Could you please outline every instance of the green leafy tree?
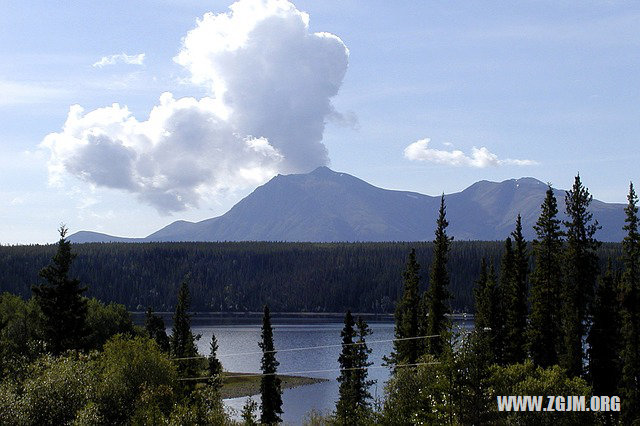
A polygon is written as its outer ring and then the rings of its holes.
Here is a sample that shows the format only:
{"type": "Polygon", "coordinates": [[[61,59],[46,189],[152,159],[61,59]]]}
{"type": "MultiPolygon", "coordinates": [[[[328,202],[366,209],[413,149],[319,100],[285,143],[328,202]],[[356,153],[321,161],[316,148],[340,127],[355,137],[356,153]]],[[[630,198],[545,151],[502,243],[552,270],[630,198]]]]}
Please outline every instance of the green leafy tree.
{"type": "Polygon", "coordinates": [[[429,286],[425,295],[425,303],[428,315],[427,320],[426,335],[439,335],[439,338],[431,338],[427,340],[427,352],[437,357],[441,354],[443,350],[446,332],[449,330],[450,325],[446,316],[450,311],[449,300],[451,296],[449,290],[449,284],[450,280],[447,268],[447,263],[448,255],[453,238],[447,236],[446,231],[448,224],[446,217],[446,210],[444,196],[442,194],[440,205],[435,234],[433,260],[431,265],[429,286]]]}
{"type": "Polygon", "coordinates": [[[123,304],[110,303],[106,305],[94,298],[87,299],[87,312],[86,321],[88,333],[83,346],[88,349],[101,349],[105,342],[113,336],[117,334],[126,334],[133,337],[136,333],[136,328],[133,323],[130,315],[123,304]]]}
{"type": "Polygon", "coordinates": [[[260,347],[263,353],[262,357],[261,366],[262,373],[260,386],[261,396],[261,415],[260,419],[261,423],[269,425],[281,422],[280,414],[282,414],[281,380],[276,374],[279,363],[276,359],[276,352],[274,346],[269,307],[265,305],[264,310],[260,347]]]}
{"type": "Polygon", "coordinates": [[[619,358],[620,336],[620,324],[617,294],[617,280],[610,258],[607,269],[604,275],[599,281],[596,291],[592,314],[592,325],[587,340],[589,347],[588,351],[589,367],[589,377],[594,393],[598,395],[616,395],[620,376],[620,362],[619,358]]]}
{"type": "Polygon", "coordinates": [[[417,337],[421,330],[426,330],[426,314],[419,312],[421,302],[419,293],[420,279],[419,271],[421,267],[416,260],[416,256],[415,249],[412,249],[408,258],[405,271],[403,273],[404,285],[402,298],[397,303],[394,315],[395,323],[395,332],[394,349],[390,356],[386,361],[391,365],[403,363],[416,363],[419,356],[422,343],[417,339],[410,339],[417,337]]]}
{"type": "Polygon", "coordinates": [[[195,377],[198,369],[198,363],[196,359],[190,359],[198,356],[196,343],[196,338],[193,334],[190,327],[190,316],[188,312],[190,305],[189,274],[183,280],[179,288],[177,302],[175,312],[173,318],[173,326],[170,341],[171,354],[176,358],[188,358],[178,361],[179,366],[178,371],[182,377],[195,377]]]}
{"type": "Polygon", "coordinates": [[[566,193],[566,212],[568,219],[564,223],[566,230],[566,247],[563,264],[564,268],[564,281],[560,295],[562,302],[563,349],[560,358],[561,363],[570,376],[582,376],[584,354],[583,347],[583,337],[585,333],[585,324],[587,320],[587,309],[593,298],[593,294],[599,269],[599,263],[597,253],[599,243],[594,239],[594,235],[598,228],[598,222],[593,219],[593,215],[588,211],[592,197],[582,183],[578,174],[571,190],[566,193]]]}
{"type": "Polygon", "coordinates": [[[535,263],[532,275],[531,306],[529,329],[529,349],[534,363],[539,366],[547,367],[558,363],[558,350],[561,340],[559,295],[562,278],[561,266],[562,244],[562,234],[557,216],[558,212],[556,199],[553,190],[549,184],[544,201],[541,207],[541,213],[534,227],[536,234],[536,238],[533,242],[533,246],[535,263]]]}
{"type": "Polygon", "coordinates": [[[624,269],[622,280],[622,327],[623,347],[621,352],[622,364],[621,398],[622,406],[622,416],[625,423],[630,424],[640,418],[640,239],[638,209],[638,199],[632,183],[629,185],[628,204],[625,209],[626,216],[624,230],[628,233],[622,241],[624,269]]]}
{"type": "Polygon", "coordinates": [[[70,267],[76,255],[71,252],[71,243],[66,239],[67,229],[63,224],[59,229],[60,237],[57,251],[52,259],[51,264],[41,270],[39,274],[47,283],[32,287],[32,291],[45,319],[43,326],[46,342],[50,351],[55,355],[69,349],[82,349],[84,340],[88,332],[86,324],[87,308],[87,301],[82,295],[87,287],[81,287],[79,280],[69,278],[70,267]]]}
{"type": "Polygon", "coordinates": [[[150,307],[148,307],[146,312],[145,321],[145,328],[150,338],[154,339],[162,351],[169,352],[170,350],[170,343],[169,338],[166,333],[166,329],[164,321],[161,316],[153,314],[153,313],[150,307]]]}
{"type": "Polygon", "coordinates": [[[215,389],[220,390],[222,383],[222,375],[223,369],[222,365],[220,361],[217,357],[218,345],[215,333],[212,333],[212,336],[210,344],[210,354],[208,358],[208,375],[210,378],[210,383],[215,389]]]}
{"type": "Polygon", "coordinates": [[[524,362],[526,355],[527,298],[527,277],[529,269],[529,260],[527,250],[527,244],[522,233],[521,218],[519,214],[516,220],[516,228],[512,235],[514,244],[513,255],[513,269],[512,276],[509,282],[504,282],[505,320],[505,335],[504,362],[507,364],[524,362]]]}

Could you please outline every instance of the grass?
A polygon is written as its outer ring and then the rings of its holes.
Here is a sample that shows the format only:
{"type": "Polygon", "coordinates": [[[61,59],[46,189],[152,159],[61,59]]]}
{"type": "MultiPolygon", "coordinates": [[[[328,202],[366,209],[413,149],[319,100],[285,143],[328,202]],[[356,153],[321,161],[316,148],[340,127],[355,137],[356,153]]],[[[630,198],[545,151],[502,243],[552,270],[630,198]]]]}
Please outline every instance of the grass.
{"type": "MultiPolygon", "coordinates": [[[[223,399],[255,395],[260,393],[260,382],[261,376],[249,373],[244,373],[224,372],[222,376],[223,378],[223,385],[221,391],[223,399]]],[[[328,381],[328,379],[286,375],[278,375],[281,381],[281,388],[286,389],[328,381]]]]}

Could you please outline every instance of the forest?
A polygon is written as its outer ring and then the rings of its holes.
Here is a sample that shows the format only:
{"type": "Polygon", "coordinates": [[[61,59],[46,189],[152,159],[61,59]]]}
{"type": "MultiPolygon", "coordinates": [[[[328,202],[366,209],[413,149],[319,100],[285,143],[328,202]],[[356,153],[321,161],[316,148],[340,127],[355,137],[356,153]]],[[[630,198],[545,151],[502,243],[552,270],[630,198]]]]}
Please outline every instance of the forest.
{"type": "MultiPolygon", "coordinates": [[[[107,303],[113,302],[125,305],[130,311],[144,311],[148,306],[157,311],[173,311],[178,285],[185,274],[190,273],[194,311],[259,312],[267,302],[274,312],[344,312],[349,309],[355,312],[392,313],[402,290],[402,273],[409,250],[415,248],[418,261],[426,265],[432,261],[433,242],[361,243],[280,243],[276,242],[186,243],[90,243],[72,245],[77,257],[70,272],[88,286],[87,295],[107,303]]],[[[454,312],[474,312],[473,284],[479,274],[482,257],[499,269],[504,242],[453,241],[449,255],[451,306],[454,312]]],[[[55,245],[0,246],[0,290],[29,298],[32,285],[38,284],[38,271],[47,264],[56,249],[55,245]]],[[[619,264],[621,244],[607,243],[597,249],[603,265],[609,257],[619,264]]],[[[424,290],[428,285],[429,277],[425,276],[421,284],[424,290]]]]}

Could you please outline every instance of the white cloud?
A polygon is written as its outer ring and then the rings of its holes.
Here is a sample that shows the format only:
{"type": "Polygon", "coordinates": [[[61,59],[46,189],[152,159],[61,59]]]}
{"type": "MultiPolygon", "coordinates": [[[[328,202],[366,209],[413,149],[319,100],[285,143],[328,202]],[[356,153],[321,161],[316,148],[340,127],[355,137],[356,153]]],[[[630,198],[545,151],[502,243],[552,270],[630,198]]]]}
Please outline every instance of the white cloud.
{"type": "Polygon", "coordinates": [[[499,159],[497,155],[492,153],[485,147],[477,148],[473,146],[470,157],[460,150],[447,151],[429,148],[430,139],[426,138],[417,141],[407,146],[404,150],[404,156],[408,159],[414,161],[422,161],[455,166],[463,166],[479,168],[483,168],[491,166],[510,165],[523,166],[539,164],[532,160],[508,159],[499,159]]]}
{"type": "Polygon", "coordinates": [[[138,54],[134,55],[128,55],[124,53],[107,56],[104,56],[98,61],[93,64],[93,67],[101,68],[108,65],[114,65],[118,63],[133,65],[143,65],[145,57],[145,53],[138,54]]]}
{"type": "Polygon", "coordinates": [[[310,33],[308,27],[309,17],[286,0],[241,0],[231,5],[228,13],[206,13],[183,39],[182,48],[174,60],[188,71],[191,84],[205,87],[210,94],[200,99],[189,97],[175,99],[171,93],[164,93],[145,121],[137,120],[126,107],[117,104],[87,112],[77,105],[71,107],[62,132],[48,134],[41,145],[50,151],[49,170],[51,183],[61,182],[69,173],[93,185],[129,191],[164,213],[197,206],[200,201],[225,191],[260,184],[279,172],[303,172],[328,163],[327,151],[322,142],[325,122],[331,120],[354,122],[353,117],[335,112],[330,99],[337,94],[347,68],[348,50],[338,37],[327,33],[310,33]]]}

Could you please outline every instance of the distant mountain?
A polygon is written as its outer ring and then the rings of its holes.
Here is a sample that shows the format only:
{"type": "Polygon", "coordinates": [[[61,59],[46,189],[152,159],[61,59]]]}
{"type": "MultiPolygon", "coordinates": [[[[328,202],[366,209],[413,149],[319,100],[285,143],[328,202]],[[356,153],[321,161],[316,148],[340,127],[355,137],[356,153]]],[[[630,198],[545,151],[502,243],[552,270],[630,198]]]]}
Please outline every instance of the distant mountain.
{"type": "MultiPolygon", "coordinates": [[[[74,243],[88,242],[215,241],[409,241],[432,240],[440,197],[429,196],[413,192],[388,190],[376,187],[349,174],[335,172],[326,167],[320,167],[309,174],[278,175],[240,201],[224,215],[199,222],[176,221],[145,238],[138,239],[114,237],[99,233],[82,231],[69,237],[74,243]]],[[[450,235],[459,240],[503,240],[513,231],[517,213],[521,214],[525,236],[530,239],[534,236],[533,226],[538,217],[547,185],[533,178],[522,178],[499,182],[479,181],[461,192],[445,196],[450,235]]],[[[620,241],[623,237],[624,205],[606,203],[594,199],[590,209],[603,228],[596,233],[600,241],[620,241]]],[[[565,190],[555,190],[559,211],[564,212],[565,190]]]]}

